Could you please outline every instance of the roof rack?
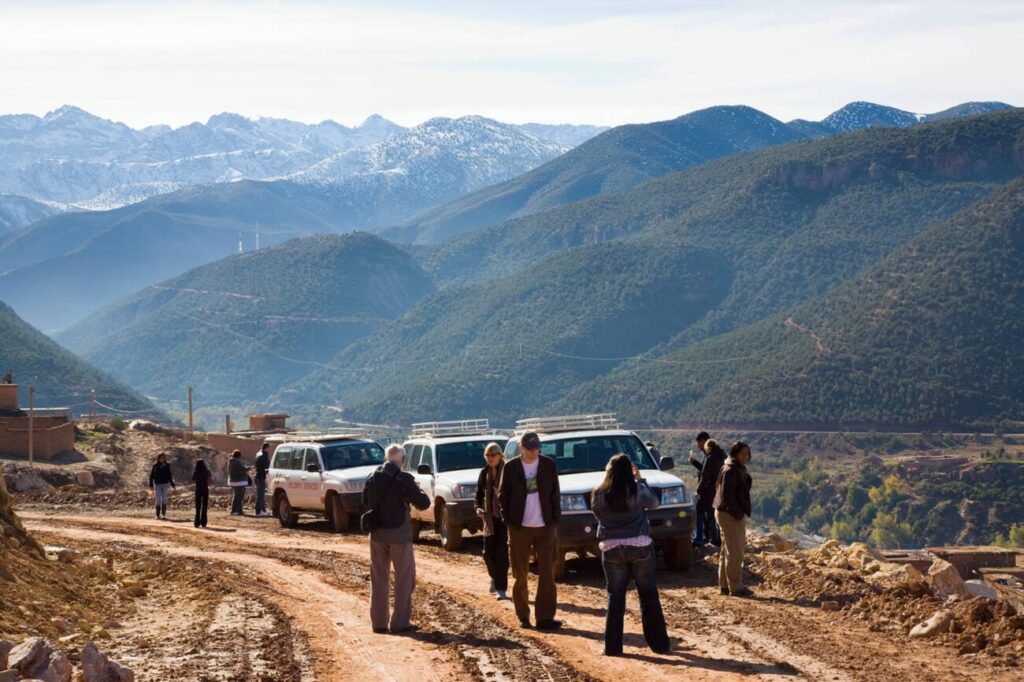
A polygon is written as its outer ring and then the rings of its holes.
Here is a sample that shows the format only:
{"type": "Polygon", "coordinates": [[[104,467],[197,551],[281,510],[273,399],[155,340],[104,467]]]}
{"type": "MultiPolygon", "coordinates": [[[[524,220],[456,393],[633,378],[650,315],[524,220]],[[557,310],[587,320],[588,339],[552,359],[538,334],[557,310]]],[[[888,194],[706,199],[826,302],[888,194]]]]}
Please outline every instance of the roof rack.
{"type": "Polygon", "coordinates": [[[619,429],[620,425],[615,413],[602,413],[600,414],[570,415],[566,416],[545,417],[517,420],[515,430],[516,434],[532,431],[550,433],[555,432],[589,430],[619,429]]]}
{"type": "Polygon", "coordinates": [[[296,431],[268,436],[265,440],[275,441],[322,442],[334,440],[369,440],[369,436],[365,433],[356,433],[349,431],[344,431],[332,429],[327,431],[296,431]]]}
{"type": "Polygon", "coordinates": [[[482,435],[492,432],[488,419],[474,419],[470,420],[440,421],[416,423],[412,424],[410,437],[448,437],[470,435],[482,435]]]}

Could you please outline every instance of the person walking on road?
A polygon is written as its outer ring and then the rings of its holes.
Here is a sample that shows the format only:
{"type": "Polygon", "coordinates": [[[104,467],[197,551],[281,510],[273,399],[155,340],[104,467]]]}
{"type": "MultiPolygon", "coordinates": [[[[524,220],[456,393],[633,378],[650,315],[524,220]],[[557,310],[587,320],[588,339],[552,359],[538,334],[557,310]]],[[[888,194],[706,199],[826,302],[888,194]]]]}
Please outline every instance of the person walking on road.
{"type": "Polygon", "coordinates": [[[252,483],[248,473],[248,469],[242,458],[242,454],[240,450],[235,450],[233,453],[228,465],[228,482],[233,492],[231,515],[244,515],[243,505],[246,487],[252,483]]]}
{"type": "Polygon", "coordinates": [[[256,488],[255,515],[258,517],[266,517],[270,516],[266,509],[266,505],[265,501],[267,473],[270,467],[270,443],[264,442],[259,453],[256,458],[255,463],[255,484],[256,488]]]}
{"type": "Polygon", "coordinates": [[[725,453],[715,440],[705,431],[701,431],[696,438],[696,443],[702,453],[702,459],[698,459],[691,450],[689,461],[698,470],[698,478],[695,533],[693,544],[699,547],[709,542],[716,546],[721,546],[721,535],[715,517],[713,505],[718,477],[726,458],[725,453]]]}
{"type": "Polygon", "coordinates": [[[718,477],[714,502],[715,516],[722,533],[723,542],[720,553],[719,566],[719,582],[721,593],[744,597],[753,596],[752,590],[742,585],[742,571],[746,537],[746,518],[751,516],[751,497],[752,479],[746,468],[751,456],[750,447],[741,441],[734,444],[718,477]]]}
{"type": "Polygon", "coordinates": [[[196,461],[192,476],[192,480],[195,485],[195,515],[194,526],[198,528],[207,526],[207,516],[209,500],[209,489],[213,481],[212,473],[207,466],[204,460],[200,459],[196,461]]]}
{"type": "Polygon", "coordinates": [[[422,510],[430,506],[430,498],[420,490],[413,476],[401,470],[406,455],[401,445],[391,445],[385,452],[386,462],[368,478],[363,491],[363,505],[373,512],[376,522],[370,534],[371,590],[370,614],[373,631],[381,634],[389,631],[394,634],[416,630],[417,626],[411,623],[412,599],[416,575],[411,523],[409,509],[410,505],[422,510]],[[388,611],[390,565],[394,566],[395,597],[389,625],[388,611]]]}
{"type": "Polygon", "coordinates": [[[165,455],[161,452],[152,468],[149,478],[149,487],[154,490],[155,510],[157,519],[166,519],[166,513],[169,497],[170,488],[176,487],[173,478],[172,472],[165,455]]]}
{"type": "Polygon", "coordinates": [[[554,618],[557,607],[557,593],[554,578],[554,563],[558,545],[557,526],[561,513],[559,480],[554,460],[540,454],[540,439],[536,433],[529,432],[523,435],[519,445],[520,455],[505,464],[499,483],[498,498],[502,517],[508,527],[510,552],[513,577],[513,603],[522,628],[531,627],[529,601],[528,572],[531,553],[536,555],[538,570],[538,582],[535,605],[536,625],[537,629],[557,629],[563,624],[554,618]]]}
{"type": "Polygon", "coordinates": [[[495,593],[498,600],[507,600],[507,591],[509,564],[508,529],[501,517],[498,502],[498,486],[504,465],[504,456],[500,444],[492,442],[485,447],[484,456],[486,464],[480,472],[475,499],[476,513],[483,521],[483,553],[490,580],[490,590],[495,593]]]}
{"type": "Polygon", "coordinates": [[[598,521],[597,535],[607,582],[608,602],[607,606],[604,655],[617,656],[623,654],[623,628],[627,587],[631,577],[635,583],[639,598],[644,637],[650,649],[656,653],[666,653],[671,648],[655,577],[656,558],[651,537],[651,526],[645,510],[659,507],[658,497],[641,479],[639,470],[626,454],[617,454],[610,459],[606,467],[606,479],[592,492],[592,509],[598,521]]]}

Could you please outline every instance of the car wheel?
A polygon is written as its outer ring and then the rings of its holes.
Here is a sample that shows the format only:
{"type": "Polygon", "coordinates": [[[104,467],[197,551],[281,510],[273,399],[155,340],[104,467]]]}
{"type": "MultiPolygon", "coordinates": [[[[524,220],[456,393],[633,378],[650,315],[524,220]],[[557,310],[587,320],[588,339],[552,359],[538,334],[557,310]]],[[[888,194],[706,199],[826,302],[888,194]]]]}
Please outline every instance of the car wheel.
{"type": "Polygon", "coordinates": [[[332,495],[329,502],[330,518],[333,530],[338,533],[344,532],[348,530],[350,519],[341,502],[340,497],[336,495],[332,495]]]}
{"type": "Polygon", "coordinates": [[[420,539],[420,535],[422,530],[423,524],[420,519],[411,519],[412,538],[413,542],[418,542],[420,539]]]}
{"type": "Polygon", "coordinates": [[[662,547],[666,562],[666,566],[671,570],[685,571],[690,568],[692,561],[692,542],[685,538],[679,538],[666,541],[662,547]]]}
{"type": "Polygon", "coordinates": [[[438,531],[441,537],[442,545],[445,550],[452,551],[456,550],[462,545],[462,530],[461,526],[455,525],[452,520],[446,505],[440,509],[440,519],[438,531]]]}
{"type": "Polygon", "coordinates": [[[281,526],[288,528],[294,528],[298,523],[298,515],[291,506],[286,495],[282,493],[277,504],[278,518],[281,526]]]}

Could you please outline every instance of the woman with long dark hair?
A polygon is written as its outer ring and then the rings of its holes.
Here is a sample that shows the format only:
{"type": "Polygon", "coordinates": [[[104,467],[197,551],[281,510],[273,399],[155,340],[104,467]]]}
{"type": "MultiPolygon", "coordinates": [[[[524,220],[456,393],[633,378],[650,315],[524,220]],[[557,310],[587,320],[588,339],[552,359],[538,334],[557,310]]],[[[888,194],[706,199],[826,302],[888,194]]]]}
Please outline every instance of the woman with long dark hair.
{"type": "Polygon", "coordinates": [[[207,526],[207,515],[209,499],[209,489],[213,482],[212,473],[203,459],[198,459],[195,464],[192,480],[195,485],[195,519],[194,524],[196,528],[207,526]]]}
{"type": "Polygon", "coordinates": [[[157,519],[166,519],[166,512],[169,500],[169,494],[170,488],[175,487],[171,468],[164,453],[159,453],[156,462],[153,466],[149,477],[149,487],[154,489],[155,512],[157,519]]]}
{"type": "Polygon", "coordinates": [[[752,485],[752,479],[746,468],[751,458],[751,448],[744,442],[740,441],[733,444],[717,480],[716,491],[713,505],[717,522],[721,530],[722,540],[719,563],[719,582],[721,593],[739,597],[751,597],[754,593],[742,583],[742,570],[746,539],[746,520],[752,513],[750,493],[752,485]]]}
{"type": "Polygon", "coordinates": [[[626,454],[617,454],[610,459],[606,467],[606,479],[592,492],[592,510],[598,520],[597,535],[607,582],[608,600],[604,652],[607,656],[617,656],[622,654],[626,590],[631,576],[636,584],[639,597],[644,637],[650,649],[656,653],[665,653],[671,649],[655,578],[655,554],[646,510],[656,508],[659,504],[657,497],[641,479],[639,471],[626,454]]]}
{"type": "Polygon", "coordinates": [[[480,472],[475,499],[476,512],[483,522],[483,552],[486,566],[491,580],[490,589],[499,601],[507,599],[508,576],[509,566],[508,530],[500,514],[497,495],[498,486],[504,465],[504,457],[502,449],[498,443],[492,442],[487,445],[483,453],[486,464],[480,472]]]}

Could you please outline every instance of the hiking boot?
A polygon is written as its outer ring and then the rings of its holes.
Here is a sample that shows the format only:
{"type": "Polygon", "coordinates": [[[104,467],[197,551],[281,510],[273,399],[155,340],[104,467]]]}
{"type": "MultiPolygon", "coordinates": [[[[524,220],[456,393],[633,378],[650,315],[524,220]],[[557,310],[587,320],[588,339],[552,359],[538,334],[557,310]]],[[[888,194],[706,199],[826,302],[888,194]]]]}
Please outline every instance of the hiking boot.
{"type": "Polygon", "coordinates": [[[745,598],[749,598],[755,596],[752,590],[746,587],[730,594],[735,597],[745,598]]]}
{"type": "Polygon", "coordinates": [[[393,628],[391,630],[391,634],[397,634],[413,632],[420,630],[417,624],[410,624],[408,625],[397,629],[393,628]]]}
{"type": "Polygon", "coordinates": [[[726,587],[721,587],[720,590],[720,594],[726,596],[730,595],[729,589],[726,587]]]}
{"type": "Polygon", "coordinates": [[[385,628],[373,628],[373,632],[376,634],[385,634],[389,632],[388,627],[383,627],[385,628]]]}
{"type": "Polygon", "coordinates": [[[562,621],[554,619],[548,619],[546,620],[538,621],[536,627],[539,630],[554,630],[558,629],[562,627],[562,621]]]}
{"type": "Polygon", "coordinates": [[[532,626],[529,620],[520,620],[520,627],[524,629],[530,629],[532,626]]]}

